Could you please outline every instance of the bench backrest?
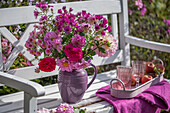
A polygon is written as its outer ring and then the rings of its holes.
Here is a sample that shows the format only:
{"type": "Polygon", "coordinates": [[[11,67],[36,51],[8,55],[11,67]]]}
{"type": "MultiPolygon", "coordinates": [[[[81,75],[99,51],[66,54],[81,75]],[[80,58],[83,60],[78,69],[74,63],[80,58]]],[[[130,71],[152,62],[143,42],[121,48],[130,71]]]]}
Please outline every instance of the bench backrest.
{"type": "MultiPolygon", "coordinates": [[[[35,73],[35,66],[33,66],[22,68],[10,70],[9,69],[17,57],[20,52],[29,60],[31,60],[35,57],[29,53],[26,49],[24,45],[29,36],[29,34],[33,29],[33,25],[38,22],[38,19],[35,19],[33,12],[35,8],[35,6],[28,6],[24,7],[6,8],[0,9],[0,37],[1,35],[10,41],[14,47],[5,64],[2,63],[2,51],[0,46],[0,71],[7,71],[8,73],[28,79],[33,79],[45,77],[53,75],[56,75],[58,72],[58,67],[55,71],[48,73],[43,72],[37,73],[35,73]],[[19,24],[28,24],[28,26],[24,33],[19,40],[15,38],[15,36],[5,27],[11,25],[16,25],[19,24]]],[[[117,14],[118,14],[120,18],[120,45],[120,49],[117,50],[116,54],[111,57],[107,58],[103,58],[95,56],[93,62],[97,67],[97,65],[101,65],[113,63],[118,62],[124,62],[125,61],[129,63],[130,58],[126,55],[126,59],[128,59],[129,60],[124,60],[123,56],[125,56],[123,50],[125,46],[124,33],[128,33],[128,25],[127,10],[127,1],[125,0],[124,4],[126,7],[124,7],[125,9],[125,13],[122,13],[122,11],[121,2],[117,0],[109,0],[103,1],[105,0],[101,1],[88,1],[78,2],[64,3],[52,4],[54,7],[54,11],[56,11],[64,6],[68,8],[72,7],[74,10],[74,12],[79,12],[83,10],[87,10],[86,11],[91,13],[92,14],[101,14],[105,16],[106,17],[111,16],[111,21],[112,29],[114,37],[118,38],[118,33],[117,14]]],[[[38,63],[34,62],[32,62],[36,65],[38,63]]]]}
{"type": "MultiPolygon", "coordinates": [[[[170,52],[170,45],[166,44],[163,44],[155,42],[148,41],[127,35],[129,34],[128,19],[128,6],[127,4],[128,0],[99,0],[101,1],[95,0],[97,1],[85,1],[79,2],[63,3],[53,4],[54,8],[54,11],[56,11],[64,6],[68,8],[72,7],[74,10],[74,12],[79,12],[83,10],[87,10],[86,11],[91,13],[92,14],[101,14],[107,17],[110,15],[111,19],[112,31],[113,35],[117,38],[117,40],[119,43],[119,47],[116,53],[111,57],[102,58],[100,57],[95,56],[93,62],[96,66],[119,62],[123,65],[130,65],[130,44],[152,49],[168,52],[170,52]],[[118,15],[119,17],[119,25],[118,22],[118,15]],[[119,28],[119,32],[118,34],[118,30],[119,28]]],[[[37,73],[35,73],[35,66],[33,66],[22,68],[10,70],[9,69],[17,57],[20,52],[29,60],[31,60],[35,57],[29,53],[26,49],[24,45],[29,36],[29,34],[33,29],[33,25],[38,22],[38,19],[35,19],[33,12],[35,8],[35,6],[25,6],[27,7],[6,8],[0,9],[0,36],[2,35],[10,41],[14,47],[12,51],[5,64],[3,64],[2,60],[2,56],[1,43],[0,46],[0,71],[6,71],[11,74],[22,77],[28,79],[33,79],[45,77],[58,74],[58,69],[57,67],[55,71],[48,73],[43,72],[37,73]],[[19,24],[28,24],[28,26],[24,33],[19,40],[15,38],[15,36],[5,27],[11,25],[16,25],[19,24]]],[[[34,62],[32,62],[36,65],[38,63],[34,62]]]]}

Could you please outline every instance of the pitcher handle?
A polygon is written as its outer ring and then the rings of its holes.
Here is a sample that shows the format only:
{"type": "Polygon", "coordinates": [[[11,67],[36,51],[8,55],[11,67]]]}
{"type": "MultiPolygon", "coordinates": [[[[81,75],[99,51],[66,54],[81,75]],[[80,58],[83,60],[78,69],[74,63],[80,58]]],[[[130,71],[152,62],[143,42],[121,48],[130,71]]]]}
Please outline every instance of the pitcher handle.
{"type": "Polygon", "coordinates": [[[87,89],[88,89],[95,79],[97,75],[97,70],[96,66],[91,63],[90,62],[91,65],[94,69],[94,74],[92,79],[88,85],[87,84],[87,89]]]}

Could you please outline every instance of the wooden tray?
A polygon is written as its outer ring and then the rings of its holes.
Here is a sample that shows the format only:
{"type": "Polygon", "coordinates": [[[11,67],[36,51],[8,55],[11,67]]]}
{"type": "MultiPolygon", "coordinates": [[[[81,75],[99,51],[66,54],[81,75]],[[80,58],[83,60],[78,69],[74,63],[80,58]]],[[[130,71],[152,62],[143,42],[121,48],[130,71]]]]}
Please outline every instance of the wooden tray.
{"type": "Polygon", "coordinates": [[[126,90],[128,89],[125,89],[124,83],[119,79],[115,78],[111,80],[110,85],[110,92],[111,90],[110,94],[115,97],[120,98],[132,98],[134,97],[146,89],[153,85],[154,85],[159,82],[163,80],[163,75],[165,73],[163,73],[161,74],[159,75],[161,76],[158,76],[147,82],[138,86],[139,87],[131,87],[133,88],[126,90]],[[113,81],[118,81],[122,84],[123,88],[124,89],[116,89],[112,87],[113,81]]]}

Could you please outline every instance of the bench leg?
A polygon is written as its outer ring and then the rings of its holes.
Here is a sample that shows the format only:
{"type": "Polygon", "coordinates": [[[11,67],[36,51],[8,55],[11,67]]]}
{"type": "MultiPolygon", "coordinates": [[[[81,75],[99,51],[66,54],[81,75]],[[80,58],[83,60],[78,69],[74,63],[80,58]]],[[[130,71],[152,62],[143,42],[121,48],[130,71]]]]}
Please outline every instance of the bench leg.
{"type": "Polygon", "coordinates": [[[31,96],[31,95],[24,92],[24,113],[37,113],[37,99],[36,98],[31,96]]]}

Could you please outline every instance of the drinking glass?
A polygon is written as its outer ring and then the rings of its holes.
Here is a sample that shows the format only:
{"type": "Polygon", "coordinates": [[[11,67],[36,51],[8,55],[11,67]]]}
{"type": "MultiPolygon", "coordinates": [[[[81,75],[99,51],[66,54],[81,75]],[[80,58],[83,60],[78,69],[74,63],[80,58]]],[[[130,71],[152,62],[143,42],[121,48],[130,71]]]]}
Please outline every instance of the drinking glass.
{"type": "Polygon", "coordinates": [[[132,74],[136,79],[137,82],[136,87],[139,86],[139,82],[140,78],[144,76],[145,70],[145,66],[146,62],[142,61],[132,61],[132,74]]]}
{"type": "Polygon", "coordinates": [[[117,78],[121,80],[124,84],[125,85],[125,89],[130,89],[131,87],[132,73],[132,68],[128,66],[126,66],[118,65],[117,68],[117,78]]]}

